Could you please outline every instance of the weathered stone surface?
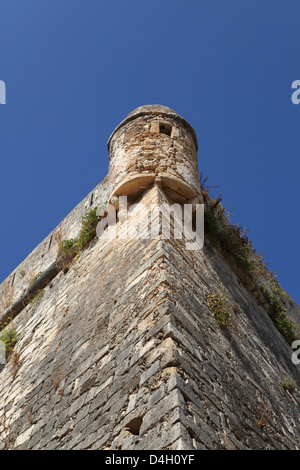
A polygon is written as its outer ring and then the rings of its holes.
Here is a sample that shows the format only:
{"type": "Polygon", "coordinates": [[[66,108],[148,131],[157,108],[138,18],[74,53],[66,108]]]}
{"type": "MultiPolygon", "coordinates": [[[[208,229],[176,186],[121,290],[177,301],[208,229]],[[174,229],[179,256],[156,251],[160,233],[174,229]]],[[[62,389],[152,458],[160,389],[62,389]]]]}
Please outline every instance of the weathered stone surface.
{"type": "Polygon", "coordinates": [[[164,189],[183,200],[187,197],[191,199],[201,195],[197,162],[197,140],[195,132],[185,120],[171,109],[163,106],[153,105],[148,105],[139,108],[129,114],[115,130],[109,140],[108,146],[110,155],[109,180],[108,187],[109,199],[113,202],[112,197],[123,194],[129,195],[138,192],[143,188],[150,185],[158,178],[164,189]]]}
{"type": "MultiPolygon", "coordinates": [[[[240,283],[238,277],[216,251],[205,247],[200,251],[186,251],[184,240],[165,240],[159,239],[95,239],[81,254],[69,270],[59,272],[45,288],[45,293],[37,307],[26,306],[12,321],[19,337],[15,350],[21,356],[14,371],[12,357],[0,373],[0,449],[102,449],[125,450],[152,449],[299,449],[300,428],[299,421],[299,390],[292,394],[282,388],[281,380],[287,373],[300,385],[299,369],[291,363],[291,349],[276,329],[266,312],[240,283]],[[231,304],[240,306],[237,333],[226,333],[218,326],[204,298],[208,289],[226,293],[231,304]],[[264,427],[258,425],[261,405],[273,411],[264,427]]],[[[109,190],[105,179],[34,251],[0,287],[4,304],[17,301],[35,276],[53,264],[58,256],[59,240],[77,236],[81,216],[89,209],[107,201],[109,190]]],[[[147,187],[139,197],[146,206],[156,201],[170,203],[169,196],[159,184],[147,187]]],[[[196,149],[192,134],[190,129],[181,142],[179,133],[176,141],[181,162],[190,155],[190,147],[186,148],[186,138],[196,149]]],[[[151,117],[142,114],[136,117],[137,130],[146,123],[150,133],[151,117]]],[[[147,163],[157,150],[148,143],[143,142],[147,163]]],[[[291,317],[299,320],[299,308],[290,300],[291,317]]],[[[128,122],[129,142],[134,138],[134,121],[131,116],[128,122]]],[[[165,139],[161,151],[166,153],[161,164],[167,164],[169,150],[165,139]]],[[[153,122],[157,124],[162,109],[156,109],[153,122]]]]}

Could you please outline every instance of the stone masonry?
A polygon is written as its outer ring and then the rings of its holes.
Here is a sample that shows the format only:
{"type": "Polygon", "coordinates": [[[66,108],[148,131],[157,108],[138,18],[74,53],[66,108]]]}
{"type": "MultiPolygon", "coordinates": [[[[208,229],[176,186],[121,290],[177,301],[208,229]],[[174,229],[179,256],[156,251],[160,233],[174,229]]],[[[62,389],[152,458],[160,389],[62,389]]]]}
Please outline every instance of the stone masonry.
{"type": "MultiPolygon", "coordinates": [[[[45,287],[44,295],[39,304],[28,303],[10,321],[8,326],[17,329],[18,337],[14,352],[19,355],[17,363],[11,358],[0,372],[0,449],[59,450],[97,449],[114,450],[172,449],[176,450],[233,449],[300,449],[299,407],[300,395],[297,389],[293,394],[282,387],[282,379],[287,373],[300,386],[300,371],[291,361],[292,349],[277,330],[264,308],[257,303],[227,263],[216,250],[206,244],[202,250],[186,251],[184,239],[164,239],[160,236],[155,239],[115,239],[95,238],[67,269],[61,269],[45,287]],[[225,331],[219,327],[208,306],[205,295],[208,290],[224,293],[232,306],[238,306],[237,331],[225,331]],[[269,418],[263,427],[259,425],[262,409],[269,418]]],[[[141,202],[145,205],[189,201],[202,202],[197,163],[197,139],[190,125],[173,111],[161,106],[146,106],[134,111],[118,127],[109,142],[110,160],[110,173],[24,261],[1,285],[2,308],[0,321],[31,284],[32,279],[55,262],[60,252],[61,241],[77,236],[81,217],[89,210],[110,200],[118,210],[118,196],[127,194],[131,202],[141,202]]],[[[288,297],[290,317],[298,321],[299,307],[288,297]]]]}

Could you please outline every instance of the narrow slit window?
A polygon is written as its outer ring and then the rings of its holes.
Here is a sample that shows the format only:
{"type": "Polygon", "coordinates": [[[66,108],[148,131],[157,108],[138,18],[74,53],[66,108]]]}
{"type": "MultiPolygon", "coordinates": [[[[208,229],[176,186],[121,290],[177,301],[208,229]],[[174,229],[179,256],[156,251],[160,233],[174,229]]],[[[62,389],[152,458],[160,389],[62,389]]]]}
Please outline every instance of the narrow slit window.
{"type": "Polygon", "coordinates": [[[90,197],[90,208],[93,204],[94,198],[94,194],[92,193],[90,197]]]}
{"type": "Polygon", "coordinates": [[[53,236],[52,234],[49,241],[48,250],[51,248],[53,237],[53,236]]]}

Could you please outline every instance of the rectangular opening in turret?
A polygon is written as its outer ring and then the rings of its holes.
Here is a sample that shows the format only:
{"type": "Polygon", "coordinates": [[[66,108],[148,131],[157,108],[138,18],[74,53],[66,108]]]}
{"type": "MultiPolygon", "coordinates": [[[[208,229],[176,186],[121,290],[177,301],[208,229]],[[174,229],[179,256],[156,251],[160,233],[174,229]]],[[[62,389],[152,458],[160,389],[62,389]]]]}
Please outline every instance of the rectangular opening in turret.
{"type": "Polygon", "coordinates": [[[171,137],[172,129],[172,125],[167,123],[160,123],[159,126],[159,132],[167,135],[171,137]]]}

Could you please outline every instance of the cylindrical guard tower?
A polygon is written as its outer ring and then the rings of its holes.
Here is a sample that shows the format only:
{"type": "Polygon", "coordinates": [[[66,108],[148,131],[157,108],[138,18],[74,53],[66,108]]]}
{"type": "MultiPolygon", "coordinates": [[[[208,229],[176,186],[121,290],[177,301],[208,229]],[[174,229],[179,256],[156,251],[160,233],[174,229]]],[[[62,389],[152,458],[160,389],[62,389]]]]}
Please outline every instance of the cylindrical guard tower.
{"type": "Polygon", "coordinates": [[[110,160],[109,167],[109,202],[114,203],[120,195],[133,199],[142,191],[155,182],[159,183],[166,193],[176,202],[184,202],[198,198],[199,202],[202,202],[197,161],[197,140],[195,132],[188,122],[171,109],[160,105],[146,105],[138,108],[131,112],[118,126],[112,134],[108,142],[108,148],[110,160]]]}

